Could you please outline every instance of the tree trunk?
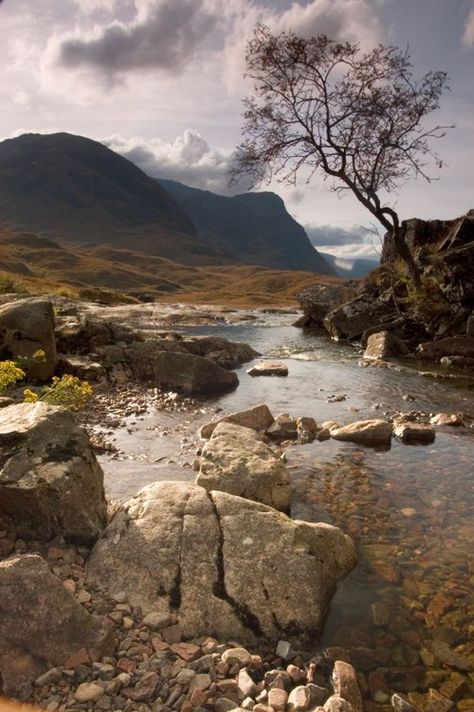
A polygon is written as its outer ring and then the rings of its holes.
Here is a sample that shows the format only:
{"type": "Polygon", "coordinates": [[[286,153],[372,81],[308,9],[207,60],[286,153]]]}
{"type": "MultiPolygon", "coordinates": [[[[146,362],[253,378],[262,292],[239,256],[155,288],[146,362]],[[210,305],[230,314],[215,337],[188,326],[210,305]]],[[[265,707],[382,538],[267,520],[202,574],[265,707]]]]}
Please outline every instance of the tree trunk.
{"type": "Polygon", "coordinates": [[[404,261],[408,268],[410,276],[413,280],[414,284],[417,288],[421,286],[420,271],[414,260],[413,256],[404,238],[401,227],[397,221],[393,226],[392,231],[392,237],[394,241],[395,248],[401,259],[404,261]]]}

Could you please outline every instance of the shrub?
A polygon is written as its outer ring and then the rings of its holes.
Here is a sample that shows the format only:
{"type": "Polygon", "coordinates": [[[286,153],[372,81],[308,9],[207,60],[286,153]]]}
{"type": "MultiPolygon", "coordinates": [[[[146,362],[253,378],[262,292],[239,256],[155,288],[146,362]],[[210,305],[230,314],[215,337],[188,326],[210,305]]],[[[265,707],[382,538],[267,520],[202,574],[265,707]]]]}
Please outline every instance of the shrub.
{"type": "Polygon", "coordinates": [[[66,374],[61,377],[53,377],[51,386],[45,387],[40,398],[43,401],[52,405],[61,405],[74,410],[78,410],[84,408],[92,395],[93,389],[87,381],[83,381],[77,377],[69,374],[66,374]]]}
{"type": "Polygon", "coordinates": [[[14,361],[8,360],[0,362],[0,394],[4,393],[18,381],[21,381],[25,377],[25,373],[22,369],[18,367],[14,361]]]}

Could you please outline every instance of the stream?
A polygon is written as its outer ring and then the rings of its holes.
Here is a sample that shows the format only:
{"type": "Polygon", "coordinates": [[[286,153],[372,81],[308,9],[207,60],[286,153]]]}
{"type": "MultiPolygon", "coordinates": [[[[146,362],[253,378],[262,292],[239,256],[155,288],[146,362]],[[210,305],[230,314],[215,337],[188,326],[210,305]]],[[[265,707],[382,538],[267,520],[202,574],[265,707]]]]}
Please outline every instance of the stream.
{"type": "MultiPolygon", "coordinates": [[[[286,451],[293,492],[292,517],[335,524],[355,539],[359,558],[358,565],[337,589],[322,639],[314,647],[337,648],[341,659],[348,655],[359,673],[367,711],[388,709],[391,692],[411,693],[412,702],[429,689],[454,689],[458,700],[474,697],[472,690],[474,663],[474,428],[439,427],[433,445],[404,445],[394,440],[388,452],[332,440],[291,446],[286,451]]],[[[326,337],[291,327],[296,315],[259,315],[258,321],[182,328],[184,334],[210,334],[248,343],[262,353],[283,360],[289,367],[289,377],[252,378],[246,374],[248,364],[237,371],[241,383],[234,392],[206,401],[198,415],[149,411],[139,417],[130,416],[126,426],[114,432],[114,442],[121,451],[120,457],[100,456],[109,497],[125,500],[143,486],[159,479],[194,480],[193,462],[198,426],[214,418],[217,408],[229,413],[266,402],[274,415],[282,412],[344,423],[410,411],[462,413],[474,416],[474,381],[467,379],[437,379],[419,373],[420,365],[402,370],[359,366],[360,354],[353,346],[329,341],[326,337]]]]}

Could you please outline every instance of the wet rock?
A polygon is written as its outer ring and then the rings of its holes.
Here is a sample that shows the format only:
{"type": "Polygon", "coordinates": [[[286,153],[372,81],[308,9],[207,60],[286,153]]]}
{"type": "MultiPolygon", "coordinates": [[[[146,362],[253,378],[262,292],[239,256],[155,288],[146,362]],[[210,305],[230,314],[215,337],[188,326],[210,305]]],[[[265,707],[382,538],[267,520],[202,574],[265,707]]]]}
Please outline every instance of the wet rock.
{"type": "Polygon", "coordinates": [[[431,342],[420,343],[417,349],[417,355],[427,359],[438,360],[446,356],[453,356],[474,357],[474,336],[457,336],[446,338],[431,342]]]}
{"type": "Polygon", "coordinates": [[[351,705],[354,712],[362,712],[363,707],[361,695],[358,684],[355,671],[352,665],[343,661],[336,661],[334,667],[332,675],[333,685],[336,694],[348,701],[351,705]]]}
{"type": "Polygon", "coordinates": [[[434,428],[428,425],[417,423],[405,422],[397,423],[395,420],[393,428],[393,435],[405,443],[412,444],[418,443],[423,444],[430,444],[434,442],[436,434],[434,428]]]}
{"type": "Polygon", "coordinates": [[[0,360],[15,360],[22,369],[26,372],[29,379],[36,381],[48,381],[54,374],[57,361],[56,343],[54,333],[54,314],[52,301],[41,298],[26,298],[0,306],[0,360]],[[45,353],[42,358],[34,355],[39,351],[45,353]]]}
{"type": "Polygon", "coordinates": [[[261,404],[246,410],[233,413],[206,424],[202,426],[199,433],[201,438],[205,439],[209,439],[214,431],[215,427],[222,422],[232,423],[244,427],[249,428],[257,432],[264,431],[275,421],[267,405],[261,404]]]}
{"type": "Polygon", "coordinates": [[[297,423],[297,419],[292,417],[287,413],[280,413],[275,418],[274,422],[267,430],[267,435],[273,439],[279,442],[286,440],[296,439],[298,436],[297,423]]]}
{"type": "Polygon", "coordinates": [[[209,491],[218,490],[266,504],[280,510],[289,511],[291,494],[289,477],[286,467],[267,445],[260,440],[253,430],[229,423],[220,423],[215,429],[210,440],[202,450],[200,470],[195,482],[209,491]]]}
{"type": "Polygon", "coordinates": [[[341,282],[333,284],[316,284],[306,288],[298,295],[298,299],[304,312],[304,320],[300,325],[304,327],[322,327],[325,318],[335,305],[341,304],[353,298],[359,285],[355,282],[341,282]]]}
{"type": "Polygon", "coordinates": [[[90,615],[65,589],[60,580],[51,573],[47,564],[39,555],[27,554],[8,559],[0,563],[0,672],[3,683],[3,693],[24,699],[29,692],[33,680],[52,668],[63,665],[72,654],[82,648],[86,649],[90,660],[110,652],[112,646],[111,629],[90,615]]]}
{"type": "Polygon", "coordinates": [[[236,368],[243,364],[260,356],[261,354],[245,343],[235,342],[231,342],[224,338],[215,336],[202,336],[194,337],[183,337],[180,343],[189,353],[201,356],[211,360],[223,368],[230,369],[236,368]]]}
{"type": "Polygon", "coordinates": [[[304,416],[298,418],[296,422],[298,440],[305,443],[314,441],[317,435],[318,431],[318,427],[315,419],[311,417],[304,416]]]}
{"type": "Polygon", "coordinates": [[[468,658],[457,652],[442,640],[434,640],[431,644],[431,648],[435,656],[448,666],[463,671],[470,671],[474,669],[473,665],[468,658]]]}
{"type": "Polygon", "coordinates": [[[203,394],[223,391],[237,387],[238,379],[236,374],[221,367],[207,359],[189,354],[170,352],[163,352],[158,354],[153,364],[154,376],[154,382],[189,394],[203,394]]]}
{"type": "Polygon", "coordinates": [[[374,420],[359,421],[342,427],[330,429],[331,438],[342,441],[347,441],[370,446],[380,446],[389,447],[392,434],[392,424],[388,421],[381,419],[372,419],[374,420]]]}
{"type": "Polygon", "coordinates": [[[452,712],[456,709],[456,705],[453,701],[448,699],[434,689],[431,689],[428,691],[427,702],[424,708],[424,712],[452,712]]]}
{"type": "Polygon", "coordinates": [[[272,361],[260,361],[255,364],[249,369],[247,370],[247,374],[251,376],[288,376],[288,367],[284,363],[277,361],[272,361]]]}
{"type": "Polygon", "coordinates": [[[256,635],[276,639],[286,630],[315,637],[320,630],[335,584],[355,563],[354,545],[341,531],[325,524],[310,524],[293,520],[266,506],[221,492],[207,493],[202,487],[179,482],[160,482],[145,488],[120,508],[91,553],[87,568],[87,584],[111,592],[126,590],[131,605],[140,605],[145,614],[152,610],[176,616],[184,634],[189,636],[205,634],[228,639],[255,640],[256,635]],[[286,592],[290,587],[293,593],[290,598],[286,592]]]}
{"type": "Polygon", "coordinates": [[[354,339],[361,336],[368,328],[380,323],[386,322],[394,314],[395,308],[393,302],[391,291],[387,290],[376,299],[370,294],[363,294],[330,311],[324,319],[324,325],[332,338],[337,339],[354,339]]]}
{"type": "Polygon", "coordinates": [[[430,423],[434,425],[447,426],[461,426],[464,424],[462,419],[459,415],[455,414],[443,413],[438,413],[430,418],[430,423]]]}
{"type": "Polygon", "coordinates": [[[61,534],[68,539],[86,542],[94,541],[106,524],[106,505],[103,487],[103,473],[91,449],[87,434],[77,426],[70,411],[40,402],[33,404],[23,403],[10,407],[3,412],[0,424],[0,450],[2,458],[2,468],[0,472],[0,513],[10,516],[20,532],[47,540],[61,534]]]}
{"type": "Polygon", "coordinates": [[[391,704],[395,712],[416,712],[415,708],[406,700],[396,693],[391,696],[391,704]]]}
{"type": "Polygon", "coordinates": [[[387,331],[380,331],[369,336],[364,354],[364,358],[369,359],[384,359],[393,356],[405,355],[410,352],[403,340],[387,331]]]}

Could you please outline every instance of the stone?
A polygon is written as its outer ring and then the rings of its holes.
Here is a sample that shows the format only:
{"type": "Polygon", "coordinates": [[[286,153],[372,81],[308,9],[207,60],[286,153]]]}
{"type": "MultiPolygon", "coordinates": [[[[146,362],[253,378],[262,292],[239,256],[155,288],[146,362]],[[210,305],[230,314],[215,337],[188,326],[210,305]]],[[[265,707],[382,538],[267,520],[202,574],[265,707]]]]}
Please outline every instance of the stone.
{"type": "Polygon", "coordinates": [[[3,694],[23,699],[28,695],[33,681],[52,668],[62,666],[75,651],[85,648],[92,660],[110,653],[113,643],[111,627],[90,615],[64,588],[60,580],[52,574],[46,562],[37,554],[23,554],[0,562],[0,626],[0,674],[3,681],[3,694]]]}
{"type": "Polygon", "coordinates": [[[92,702],[96,702],[103,696],[105,691],[103,687],[97,683],[91,682],[84,682],[79,685],[74,694],[76,701],[80,703],[92,702]]]}
{"type": "Polygon", "coordinates": [[[369,336],[364,354],[364,359],[383,359],[395,356],[405,355],[410,352],[403,340],[387,331],[380,331],[369,336]]]}
{"type": "Polygon", "coordinates": [[[281,413],[276,416],[274,423],[267,429],[267,435],[274,440],[279,441],[294,439],[298,438],[297,419],[292,417],[287,413],[281,413]]]}
{"type": "Polygon", "coordinates": [[[461,426],[464,424],[462,419],[459,415],[455,414],[443,413],[438,413],[430,418],[430,422],[432,425],[449,426],[461,426]]]}
{"type": "Polygon", "coordinates": [[[428,690],[427,702],[424,708],[424,712],[453,712],[456,708],[456,703],[453,701],[448,699],[443,695],[436,690],[432,688],[428,690]]]}
{"type": "Polygon", "coordinates": [[[256,363],[251,368],[247,370],[247,374],[254,377],[259,376],[279,376],[281,377],[288,376],[288,367],[283,363],[279,361],[264,360],[256,363]]]}
{"type": "MultiPolygon", "coordinates": [[[[207,492],[203,487],[183,482],[158,482],[145,488],[118,509],[107,528],[94,547],[87,562],[86,577],[88,587],[109,591],[125,590],[131,605],[140,606],[145,615],[154,609],[176,617],[185,637],[211,635],[217,638],[253,643],[262,636],[276,640],[286,631],[314,638],[320,632],[335,585],[355,564],[355,550],[352,541],[338,529],[328,524],[311,524],[291,519],[282,513],[258,503],[218,491],[207,492]]],[[[170,647],[178,654],[192,644],[179,643],[170,647]]],[[[201,649],[194,645],[197,655],[201,649]]]]}
{"type": "Polygon", "coordinates": [[[276,649],[276,655],[286,661],[291,661],[296,655],[296,653],[289,642],[284,640],[279,640],[276,649]]]}
{"type": "Polygon", "coordinates": [[[106,524],[106,504],[103,485],[103,473],[91,448],[87,434],[77,426],[71,412],[63,408],[39,402],[33,404],[25,403],[18,404],[1,411],[0,424],[0,451],[2,462],[0,473],[0,514],[10,516],[21,535],[49,540],[55,536],[63,536],[68,540],[90,544],[96,539],[106,524]]]}
{"type": "Polygon", "coordinates": [[[336,694],[328,698],[323,707],[324,712],[353,712],[353,708],[349,701],[346,700],[336,694]]]}
{"type": "Polygon", "coordinates": [[[304,712],[309,709],[311,702],[311,694],[309,689],[305,686],[296,686],[290,693],[288,697],[288,701],[287,706],[288,712],[304,712]]]}
{"type": "Polygon", "coordinates": [[[346,662],[338,660],[334,663],[332,675],[333,687],[336,694],[349,702],[352,706],[353,712],[362,712],[363,708],[362,698],[357,680],[356,673],[353,666],[346,662]]]}
{"type": "Polygon", "coordinates": [[[206,673],[201,673],[195,675],[191,680],[189,686],[189,690],[192,691],[196,689],[205,690],[209,689],[212,681],[210,675],[206,673]]]}
{"type": "MultiPolygon", "coordinates": [[[[169,625],[171,621],[170,617],[159,612],[153,611],[143,618],[143,625],[144,625],[151,630],[156,631],[161,630],[165,628],[169,625]]],[[[170,642],[180,642],[181,638],[180,636],[178,640],[174,640],[170,642]]]]}
{"type": "Polygon", "coordinates": [[[156,689],[160,681],[159,675],[155,671],[150,671],[144,673],[139,679],[134,689],[127,691],[127,697],[137,702],[147,701],[153,698],[156,689]]]}
{"type": "Polygon", "coordinates": [[[434,428],[428,425],[418,423],[406,422],[397,423],[396,420],[393,425],[393,435],[405,443],[412,444],[430,444],[434,442],[436,435],[434,428]]]}
{"type": "Polygon", "coordinates": [[[469,671],[474,670],[474,665],[468,658],[457,652],[442,640],[436,639],[431,642],[431,649],[435,656],[448,666],[463,671],[469,671]]]}
{"type": "Polygon", "coordinates": [[[298,418],[296,422],[296,426],[298,438],[301,442],[312,442],[316,438],[318,431],[318,427],[315,419],[311,417],[304,416],[298,418]]]}
{"type": "Polygon", "coordinates": [[[273,416],[267,405],[261,404],[246,410],[233,413],[206,424],[201,427],[199,434],[202,439],[209,439],[213,433],[217,425],[222,422],[232,423],[244,427],[249,428],[257,432],[264,431],[274,422],[273,416]]]}
{"type": "MultiPolygon", "coordinates": [[[[162,630],[162,635],[164,640],[170,645],[180,643],[182,639],[183,635],[182,628],[178,625],[172,625],[162,630]]],[[[160,615],[155,613],[154,615],[160,615]]],[[[164,618],[164,616],[161,617],[164,618]]]]}
{"type": "Polygon", "coordinates": [[[288,693],[284,689],[274,688],[269,690],[268,697],[268,702],[269,706],[273,708],[275,712],[285,712],[288,700],[288,693]]]}
{"type": "Polygon", "coordinates": [[[174,335],[181,337],[179,342],[189,353],[209,359],[225,369],[233,369],[261,355],[246,343],[229,341],[224,338],[216,336],[186,336],[183,338],[180,334],[174,335]]]}
{"type": "Polygon", "coordinates": [[[396,693],[391,696],[391,704],[395,712],[416,712],[415,708],[406,700],[396,693]]]}
{"type": "Polygon", "coordinates": [[[242,668],[239,672],[238,677],[238,688],[244,698],[248,697],[255,698],[258,691],[256,685],[253,680],[249,675],[246,669],[242,668]]]}
{"type": "Polygon", "coordinates": [[[357,282],[342,282],[330,283],[316,284],[306,288],[298,295],[298,300],[302,308],[306,318],[301,325],[305,327],[319,328],[323,326],[324,319],[331,310],[333,310],[335,305],[344,303],[351,299],[355,296],[357,282]]]}
{"type": "Polygon", "coordinates": [[[256,501],[283,511],[289,511],[291,496],[289,474],[283,462],[252,430],[229,423],[220,423],[214,431],[210,439],[202,449],[200,470],[195,482],[209,491],[217,490],[256,501]]]}
{"type": "Polygon", "coordinates": [[[392,425],[389,421],[382,419],[374,419],[372,420],[360,421],[341,427],[331,429],[331,437],[335,440],[352,442],[364,445],[373,446],[390,447],[392,432],[392,425]]]}
{"type": "Polygon", "coordinates": [[[38,677],[35,681],[35,686],[40,687],[51,685],[55,684],[60,681],[62,676],[62,672],[60,668],[56,667],[52,668],[43,674],[38,677]]]}
{"type": "Polygon", "coordinates": [[[57,361],[56,343],[54,332],[54,314],[52,302],[46,298],[34,298],[23,299],[0,306],[0,361],[7,360],[14,360],[26,373],[29,380],[44,382],[49,380],[54,374],[57,361]],[[41,357],[34,355],[40,351],[45,355],[41,357]]]}
{"type": "Polygon", "coordinates": [[[244,648],[230,648],[223,653],[221,657],[223,662],[227,663],[232,666],[238,664],[239,668],[246,667],[250,665],[252,659],[250,653],[244,648]]]}
{"type": "Polygon", "coordinates": [[[435,360],[439,360],[443,357],[458,356],[474,358],[474,336],[455,336],[442,339],[437,341],[421,343],[416,350],[417,355],[421,358],[435,360]]]}
{"type": "MultiPolygon", "coordinates": [[[[238,704],[233,700],[223,697],[216,699],[214,706],[214,712],[229,712],[238,708],[238,704]]],[[[244,707],[244,709],[248,709],[252,710],[255,703],[251,699],[252,707],[244,707]]]]}
{"type": "Polygon", "coordinates": [[[391,290],[387,290],[376,299],[369,293],[362,294],[334,309],[327,314],[324,320],[324,325],[330,336],[335,340],[344,339],[354,339],[359,337],[369,328],[385,322],[392,317],[395,309],[391,290]]]}
{"type": "Polygon", "coordinates": [[[306,686],[310,693],[310,698],[311,700],[310,704],[312,709],[315,706],[322,705],[327,698],[329,697],[329,693],[328,689],[312,683],[308,683],[306,686]]]}
{"type": "Polygon", "coordinates": [[[221,367],[208,359],[186,353],[172,352],[162,352],[157,355],[153,364],[154,383],[190,394],[205,394],[235,389],[239,382],[236,374],[221,367]]]}

